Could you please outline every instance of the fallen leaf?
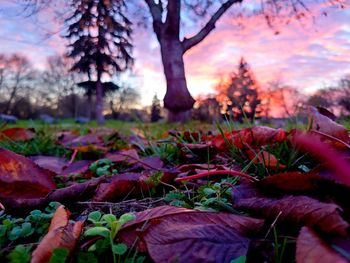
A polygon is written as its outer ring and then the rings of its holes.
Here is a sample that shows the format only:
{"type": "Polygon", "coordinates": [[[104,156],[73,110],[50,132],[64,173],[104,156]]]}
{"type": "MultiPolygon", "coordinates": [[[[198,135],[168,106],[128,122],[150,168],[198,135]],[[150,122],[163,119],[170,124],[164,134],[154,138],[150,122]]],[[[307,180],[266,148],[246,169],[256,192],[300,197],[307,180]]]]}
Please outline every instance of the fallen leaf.
{"type": "Polygon", "coordinates": [[[293,144],[299,149],[310,154],[321,162],[325,167],[334,172],[334,179],[350,187],[350,163],[348,163],[345,156],[335,150],[327,144],[320,141],[317,137],[313,136],[308,133],[305,134],[297,133],[293,136],[293,144]]]}
{"type": "Polygon", "coordinates": [[[251,160],[255,160],[252,162],[255,164],[262,164],[266,167],[268,168],[275,169],[278,167],[279,169],[283,169],[287,167],[286,166],[278,161],[275,155],[272,154],[266,151],[264,151],[256,153],[250,150],[247,150],[246,153],[247,154],[249,159],[251,160]]]}
{"type": "Polygon", "coordinates": [[[0,197],[13,198],[15,199],[20,198],[34,198],[43,197],[52,190],[56,188],[55,184],[52,178],[52,174],[47,170],[41,168],[32,161],[25,157],[4,149],[0,148],[0,197]]]}
{"type": "Polygon", "coordinates": [[[150,156],[148,157],[142,158],[139,163],[139,165],[145,169],[149,169],[160,170],[163,168],[164,164],[160,157],[156,156],[150,156]]]}
{"type": "Polygon", "coordinates": [[[7,129],[0,131],[0,141],[2,140],[21,141],[27,141],[32,139],[35,138],[35,133],[34,129],[20,128],[11,128],[7,129]]]}
{"type": "Polygon", "coordinates": [[[147,181],[151,174],[148,172],[141,173],[129,173],[119,174],[112,177],[112,181],[109,183],[104,183],[100,184],[96,192],[94,199],[94,201],[114,201],[123,198],[127,196],[135,196],[142,194],[142,193],[149,194],[149,190],[154,186],[148,184],[147,181]]]}
{"type": "Polygon", "coordinates": [[[122,228],[118,234],[118,238],[127,244],[133,244],[136,239],[140,240],[137,244],[139,251],[148,252],[155,262],[229,262],[234,259],[246,254],[250,243],[249,236],[259,231],[263,224],[263,220],[226,213],[221,213],[203,212],[189,209],[167,206],[161,206],[156,208],[143,211],[136,214],[136,219],[128,223],[122,228]]]}
{"type": "Polygon", "coordinates": [[[107,148],[103,146],[103,139],[97,134],[89,134],[75,137],[74,134],[68,134],[70,135],[66,135],[58,142],[67,148],[72,150],[76,150],[83,153],[97,152],[101,152],[105,153],[108,149],[107,148]]]}
{"type": "Polygon", "coordinates": [[[297,240],[296,251],[296,263],[327,263],[331,262],[338,263],[345,263],[349,261],[342,257],[334,250],[324,241],[311,229],[307,227],[303,227],[301,230],[297,240]]]}
{"type": "Polygon", "coordinates": [[[107,179],[104,177],[100,177],[98,178],[94,178],[82,183],[77,183],[64,188],[57,189],[49,193],[44,197],[27,199],[23,198],[14,199],[12,198],[0,198],[5,207],[7,211],[16,213],[23,214],[34,209],[42,208],[46,206],[52,201],[68,204],[77,201],[83,201],[88,199],[92,197],[95,193],[97,187],[107,179]]]}
{"type": "Polygon", "coordinates": [[[139,156],[136,150],[134,149],[128,149],[130,150],[125,150],[113,153],[107,153],[105,157],[106,158],[114,162],[119,163],[127,163],[128,165],[132,165],[136,163],[140,160],[139,156]]]}
{"type": "Polygon", "coordinates": [[[312,129],[316,130],[321,132],[339,139],[347,143],[349,142],[349,135],[347,129],[340,125],[335,122],[327,116],[323,115],[321,110],[321,114],[315,107],[310,107],[309,110],[309,122],[312,129]]]}
{"type": "Polygon", "coordinates": [[[72,140],[62,143],[64,146],[72,148],[81,146],[94,145],[101,145],[103,142],[99,135],[95,134],[86,134],[88,135],[77,136],[79,137],[72,138],[72,140]]]}
{"type": "Polygon", "coordinates": [[[51,156],[32,156],[29,158],[35,162],[33,163],[35,163],[42,168],[49,170],[59,175],[68,164],[68,160],[64,159],[66,158],[51,156]]]}
{"type": "Polygon", "coordinates": [[[318,112],[322,115],[323,115],[327,117],[333,121],[336,121],[337,117],[331,112],[327,109],[323,107],[319,106],[316,107],[316,108],[318,112]]]}
{"type": "Polygon", "coordinates": [[[229,133],[225,133],[224,136],[222,135],[204,137],[205,140],[211,142],[213,146],[214,146],[220,150],[224,150],[228,147],[227,143],[228,143],[240,149],[242,149],[247,145],[256,147],[260,147],[264,145],[272,144],[285,141],[287,139],[287,135],[285,131],[281,129],[276,129],[264,126],[256,126],[251,128],[247,128],[240,130],[233,131],[229,133]]]}
{"type": "Polygon", "coordinates": [[[63,176],[67,176],[71,174],[85,174],[89,169],[89,167],[92,163],[92,161],[88,160],[81,160],[72,163],[65,167],[64,168],[59,175],[63,176]]]}
{"type": "Polygon", "coordinates": [[[323,232],[323,233],[336,235],[347,236],[349,231],[349,224],[344,220],[340,214],[342,210],[340,207],[334,204],[323,203],[309,197],[303,196],[288,196],[281,199],[276,199],[261,197],[241,198],[235,199],[235,195],[233,195],[234,208],[246,210],[269,219],[274,220],[281,211],[282,213],[279,218],[279,221],[298,227],[304,226],[304,225],[312,227],[323,232]]]}
{"type": "Polygon", "coordinates": [[[259,187],[263,187],[266,191],[275,190],[279,190],[283,192],[285,191],[292,192],[302,192],[306,191],[319,190],[321,182],[325,182],[325,181],[329,182],[330,181],[320,176],[318,176],[313,173],[289,172],[281,173],[266,177],[255,184],[259,187]]]}
{"type": "Polygon", "coordinates": [[[80,236],[83,225],[83,222],[79,221],[74,223],[69,222],[70,212],[63,207],[65,206],[60,206],[56,211],[52,219],[48,232],[41,241],[35,250],[33,251],[32,256],[31,263],[44,263],[49,262],[52,255],[54,249],[58,248],[62,248],[66,249],[71,253],[74,249],[80,236]]]}

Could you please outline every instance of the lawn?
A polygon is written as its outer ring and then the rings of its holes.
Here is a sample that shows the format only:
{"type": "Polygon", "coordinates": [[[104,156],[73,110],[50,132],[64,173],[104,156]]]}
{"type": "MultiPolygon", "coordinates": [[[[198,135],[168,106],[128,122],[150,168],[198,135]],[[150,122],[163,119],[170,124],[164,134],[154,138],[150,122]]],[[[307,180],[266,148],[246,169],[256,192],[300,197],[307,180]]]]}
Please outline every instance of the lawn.
{"type": "Polygon", "coordinates": [[[349,135],[347,129],[312,108],[308,126],[291,126],[284,129],[249,124],[235,125],[229,122],[218,125],[195,122],[179,125],[160,123],[128,123],[117,121],[107,121],[106,126],[99,129],[94,122],[80,125],[68,120],[49,126],[36,121],[20,121],[15,125],[2,126],[0,137],[0,257],[3,262],[227,262],[314,262],[322,257],[327,262],[346,262],[350,257],[348,248],[349,240],[350,205],[347,201],[350,191],[349,135]]]}

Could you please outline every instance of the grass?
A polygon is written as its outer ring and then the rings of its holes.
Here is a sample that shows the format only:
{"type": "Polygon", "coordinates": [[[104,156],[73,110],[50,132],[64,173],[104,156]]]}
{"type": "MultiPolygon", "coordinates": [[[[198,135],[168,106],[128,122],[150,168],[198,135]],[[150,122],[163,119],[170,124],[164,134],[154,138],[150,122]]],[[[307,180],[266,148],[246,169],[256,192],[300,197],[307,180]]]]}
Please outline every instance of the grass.
{"type": "MultiPolygon", "coordinates": [[[[186,160],[183,155],[197,156],[197,162],[199,154],[187,147],[179,147],[179,145],[189,143],[195,144],[199,143],[201,134],[196,135],[189,133],[189,136],[179,135],[174,138],[169,136],[167,131],[175,129],[179,131],[200,132],[204,134],[209,131],[224,135],[225,132],[252,126],[254,124],[247,121],[243,124],[238,124],[228,120],[221,124],[216,125],[192,121],[184,124],[126,122],[113,120],[107,120],[104,128],[115,128],[123,138],[114,138],[116,145],[109,148],[114,150],[125,147],[118,145],[131,142],[126,137],[134,134],[141,135],[139,149],[140,156],[158,156],[170,167],[192,161],[192,159],[186,160]]],[[[236,165],[243,172],[263,178],[272,174],[281,172],[311,169],[317,164],[312,158],[297,151],[287,142],[277,143],[254,150],[257,157],[252,159],[248,158],[246,152],[236,147],[224,137],[229,150],[223,158],[225,165],[236,165]],[[265,162],[254,162],[262,151],[268,152],[274,155],[285,168],[270,169],[265,166],[265,162]]],[[[221,177],[220,181],[211,181],[208,175],[208,182],[200,186],[189,183],[182,184],[176,187],[168,184],[174,190],[159,192],[149,193],[150,198],[160,198],[166,203],[176,206],[209,211],[223,211],[231,213],[241,214],[243,212],[233,209],[231,190],[237,184],[238,177],[221,177]]],[[[60,121],[53,125],[44,124],[39,121],[21,120],[16,124],[8,124],[5,128],[15,127],[36,128],[36,137],[32,140],[25,142],[1,141],[0,146],[23,155],[35,155],[70,156],[72,151],[68,150],[56,143],[55,133],[60,131],[73,129],[78,130],[80,134],[86,134],[90,128],[97,128],[96,122],[90,122],[86,124],[77,124],[71,119],[60,121]]],[[[79,255],[82,261],[95,255],[97,259],[102,255],[108,255],[115,263],[129,257],[124,244],[114,243],[114,239],[121,220],[112,215],[103,215],[98,211],[89,216],[90,224],[86,227],[83,237],[100,236],[100,240],[92,245],[93,249],[81,251],[79,255]],[[101,233],[101,226],[105,228],[101,233]]],[[[274,249],[274,262],[286,262],[290,252],[295,246],[295,240],[285,236],[274,226],[269,236],[270,241],[274,249]]],[[[18,221],[12,219],[6,231],[0,229],[0,244],[3,237],[3,245],[8,243],[9,238],[21,241],[23,238],[27,238],[27,224],[23,225],[24,220],[31,222],[30,217],[18,221]]],[[[110,160],[102,159],[89,166],[93,177],[110,176],[125,168],[114,166],[110,160]]],[[[12,262],[24,262],[29,260],[29,248],[19,245],[10,253],[0,250],[0,260],[6,256],[12,262]]],[[[222,164],[212,158],[208,148],[199,153],[203,155],[198,163],[208,164],[208,171],[210,164],[222,164]]],[[[163,183],[159,180],[164,173],[153,173],[148,182],[155,185],[163,183]]],[[[302,126],[292,121],[285,126],[287,130],[302,126]]],[[[86,181],[78,174],[75,180],[86,181]]],[[[142,193],[143,200],[148,197],[147,193],[142,193]]],[[[31,230],[37,231],[35,226],[31,223],[31,230]]],[[[131,262],[138,262],[135,255],[131,262]]],[[[0,220],[7,215],[0,214],[0,220]]],[[[57,250],[57,257],[61,256],[57,250]]],[[[144,258],[140,256],[140,263],[144,258]]]]}
{"type": "MultiPolygon", "coordinates": [[[[117,129],[121,134],[126,135],[131,135],[134,129],[138,129],[147,132],[150,137],[158,139],[163,137],[167,131],[175,128],[182,131],[198,131],[199,129],[203,131],[213,130],[217,127],[213,124],[204,123],[197,121],[191,121],[184,124],[175,124],[163,122],[157,123],[144,123],[140,121],[138,122],[128,122],[117,120],[106,120],[104,127],[109,128],[117,129]]],[[[51,125],[45,124],[39,120],[20,120],[15,124],[6,124],[7,128],[15,127],[30,128],[40,129],[49,127],[56,130],[75,129],[79,129],[98,128],[96,121],[91,121],[85,124],[79,124],[75,123],[74,119],[63,119],[65,120],[60,120],[56,123],[51,125]]]]}

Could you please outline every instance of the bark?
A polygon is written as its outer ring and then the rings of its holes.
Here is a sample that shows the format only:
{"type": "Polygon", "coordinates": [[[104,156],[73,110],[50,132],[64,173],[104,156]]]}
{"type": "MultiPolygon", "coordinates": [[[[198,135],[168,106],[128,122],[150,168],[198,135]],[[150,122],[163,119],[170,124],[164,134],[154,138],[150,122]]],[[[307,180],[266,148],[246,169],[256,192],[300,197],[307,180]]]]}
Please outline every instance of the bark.
{"type": "Polygon", "coordinates": [[[87,114],[87,118],[90,120],[91,120],[92,114],[92,109],[91,111],[92,103],[92,92],[88,92],[87,97],[87,105],[88,103],[86,110],[87,114]]]}
{"type": "Polygon", "coordinates": [[[96,119],[97,123],[99,126],[104,125],[105,122],[103,112],[103,95],[102,84],[100,79],[99,77],[96,83],[96,119]]]}
{"type": "Polygon", "coordinates": [[[6,105],[5,111],[3,111],[7,114],[11,114],[11,106],[14,99],[17,93],[17,86],[18,85],[14,86],[9,99],[6,105]]]}
{"type": "Polygon", "coordinates": [[[188,113],[192,108],[195,101],[192,97],[188,90],[186,81],[184,64],[183,57],[183,49],[182,45],[180,41],[176,39],[171,38],[169,39],[161,39],[161,51],[165,77],[166,77],[167,90],[164,99],[164,106],[169,112],[169,121],[173,121],[170,118],[177,121],[186,121],[190,116],[188,113]],[[185,115],[184,112],[188,112],[185,115]]]}

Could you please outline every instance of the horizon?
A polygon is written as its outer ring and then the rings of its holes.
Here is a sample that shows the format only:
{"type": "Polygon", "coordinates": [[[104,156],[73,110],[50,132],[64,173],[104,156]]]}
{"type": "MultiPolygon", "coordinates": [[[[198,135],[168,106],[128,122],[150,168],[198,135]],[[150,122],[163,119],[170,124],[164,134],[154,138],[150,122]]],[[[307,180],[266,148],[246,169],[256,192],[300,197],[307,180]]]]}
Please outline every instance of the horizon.
{"type": "MultiPolygon", "coordinates": [[[[193,97],[213,93],[213,87],[224,77],[236,70],[240,57],[244,57],[251,67],[258,82],[263,86],[272,81],[278,80],[285,85],[296,87],[299,91],[309,94],[318,89],[334,85],[343,77],[350,73],[350,27],[346,24],[350,16],[350,11],[343,9],[328,10],[327,16],[316,16],[315,20],[308,18],[302,21],[294,21],[287,26],[277,25],[275,29],[270,28],[261,17],[251,17],[244,20],[247,25],[239,31],[232,23],[232,18],[229,14],[220,19],[215,30],[201,43],[184,55],[188,87],[193,97]],[[275,35],[276,30],[281,33],[275,35]]],[[[21,53],[27,56],[37,69],[44,70],[47,58],[56,54],[62,55],[65,51],[66,41],[58,33],[44,37],[47,32],[60,32],[60,26],[53,20],[53,14],[47,11],[31,17],[19,16],[14,4],[10,1],[5,1],[0,8],[0,45],[3,53],[21,53]]],[[[135,63],[133,71],[137,76],[137,87],[141,95],[141,106],[150,106],[154,93],[161,100],[164,96],[166,87],[161,62],[159,46],[154,34],[150,29],[145,30],[141,27],[134,27],[134,53],[135,63]]],[[[315,11],[321,14],[326,10],[317,6],[315,11]]],[[[196,32],[196,27],[187,30],[190,35],[196,32]]]]}

